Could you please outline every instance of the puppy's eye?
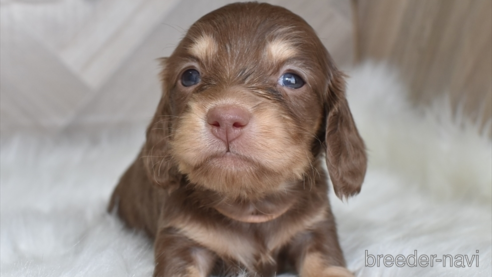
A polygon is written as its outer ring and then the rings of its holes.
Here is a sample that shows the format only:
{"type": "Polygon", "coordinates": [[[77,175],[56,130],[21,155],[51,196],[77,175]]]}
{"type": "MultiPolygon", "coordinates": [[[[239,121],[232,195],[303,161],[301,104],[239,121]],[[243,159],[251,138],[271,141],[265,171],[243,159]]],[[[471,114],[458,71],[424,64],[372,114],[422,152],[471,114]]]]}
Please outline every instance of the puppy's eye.
{"type": "Polygon", "coordinates": [[[278,82],[281,86],[284,86],[289,88],[296,89],[301,88],[305,83],[303,79],[297,75],[292,73],[284,73],[280,78],[278,82]]]}
{"type": "Polygon", "coordinates": [[[199,83],[201,79],[200,77],[200,73],[197,70],[193,69],[189,69],[184,72],[181,77],[181,83],[184,87],[188,87],[193,86],[199,83]]]}

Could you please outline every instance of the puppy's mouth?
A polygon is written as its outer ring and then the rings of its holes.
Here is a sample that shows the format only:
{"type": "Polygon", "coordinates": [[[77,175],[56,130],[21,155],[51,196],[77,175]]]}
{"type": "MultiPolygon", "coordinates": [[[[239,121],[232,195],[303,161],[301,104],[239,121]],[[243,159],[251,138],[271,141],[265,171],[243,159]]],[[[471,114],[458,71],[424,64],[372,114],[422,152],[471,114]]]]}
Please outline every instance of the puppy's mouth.
{"type": "Polygon", "coordinates": [[[204,163],[207,163],[212,166],[217,167],[226,168],[241,169],[245,169],[255,167],[259,164],[250,158],[235,152],[227,151],[228,152],[219,153],[211,155],[204,163]]]}

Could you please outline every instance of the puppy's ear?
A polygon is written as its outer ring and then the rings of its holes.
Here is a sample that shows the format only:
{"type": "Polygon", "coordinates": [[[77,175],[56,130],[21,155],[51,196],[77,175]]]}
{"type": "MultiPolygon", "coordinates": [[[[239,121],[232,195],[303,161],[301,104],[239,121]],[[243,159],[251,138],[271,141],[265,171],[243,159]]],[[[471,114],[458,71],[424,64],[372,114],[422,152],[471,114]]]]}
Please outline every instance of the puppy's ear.
{"type": "Polygon", "coordinates": [[[329,173],[336,195],[341,199],[357,194],[360,190],[366,172],[367,164],[367,160],[364,143],[358,132],[348,105],[345,95],[345,76],[342,72],[336,71],[330,82],[327,103],[327,109],[325,141],[326,145],[326,162],[329,173]]]}
{"type": "Polygon", "coordinates": [[[166,68],[166,64],[167,58],[162,58],[160,61],[162,68],[160,75],[162,86],[162,95],[155,114],[150,124],[147,129],[146,136],[146,141],[141,152],[141,156],[147,176],[154,185],[165,188],[170,188],[177,185],[176,181],[174,177],[177,171],[171,158],[169,140],[171,127],[172,111],[170,104],[170,97],[167,85],[165,82],[166,68]]]}

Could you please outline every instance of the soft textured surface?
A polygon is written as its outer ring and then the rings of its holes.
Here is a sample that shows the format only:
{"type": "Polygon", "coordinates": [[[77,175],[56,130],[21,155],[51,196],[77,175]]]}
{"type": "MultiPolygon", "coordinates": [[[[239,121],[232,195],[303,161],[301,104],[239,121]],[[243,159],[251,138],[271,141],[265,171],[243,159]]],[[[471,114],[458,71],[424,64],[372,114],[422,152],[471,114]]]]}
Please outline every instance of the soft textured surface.
{"type": "MultiPolygon", "coordinates": [[[[492,145],[490,139],[479,134],[479,128],[459,116],[454,116],[445,98],[437,100],[431,108],[413,107],[406,98],[405,89],[398,80],[395,71],[379,65],[367,64],[351,71],[348,88],[349,102],[360,131],[367,144],[370,160],[369,170],[361,194],[345,203],[331,195],[333,209],[338,222],[340,239],[350,269],[356,272],[358,276],[491,276],[492,210],[492,145]],[[435,262],[433,267],[365,266],[365,250],[370,254],[411,255],[416,249],[418,254],[436,255],[438,260],[443,254],[460,255],[479,255],[479,266],[459,268],[435,262]]],[[[151,276],[153,268],[152,242],[140,233],[124,228],[114,215],[107,214],[105,208],[110,194],[120,175],[136,155],[144,139],[142,127],[88,137],[60,138],[56,141],[20,135],[3,139],[1,147],[1,236],[0,240],[1,276],[151,276]]]]}

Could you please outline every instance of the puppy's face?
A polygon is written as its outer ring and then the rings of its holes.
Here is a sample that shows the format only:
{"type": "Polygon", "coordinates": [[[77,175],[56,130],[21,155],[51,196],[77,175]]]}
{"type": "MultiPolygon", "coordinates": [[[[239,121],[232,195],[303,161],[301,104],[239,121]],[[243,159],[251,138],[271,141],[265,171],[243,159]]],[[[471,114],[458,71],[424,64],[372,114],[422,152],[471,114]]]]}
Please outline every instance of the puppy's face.
{"type": "Polygon", "coordinates": [[[265,5],[237,5],[227,6],[203,17],[193,25],[172,55],[163,62],[163,97],[148,132],[147,150],[149,175],[159,184],[163,176],[168,183],[171,173],[182,174],[194,184],[232,198],[239,197],[253,198],[277,191],[287,190],[308,171],[313,160],[319,154],[325,139],[327,110],[333,109],[343,96],[343,82],[341,75],[332,64],[330,57],[310,26],[297,16],[282,8],[265,5]]]}

